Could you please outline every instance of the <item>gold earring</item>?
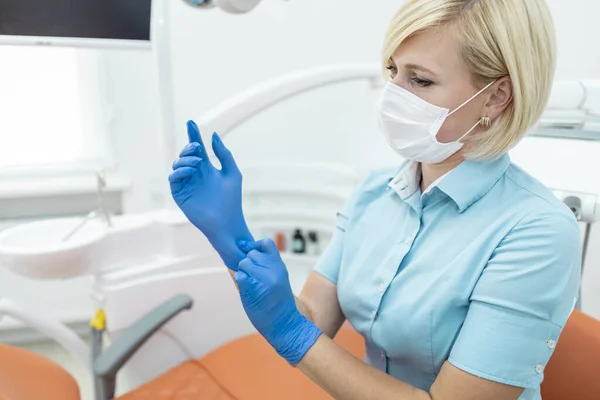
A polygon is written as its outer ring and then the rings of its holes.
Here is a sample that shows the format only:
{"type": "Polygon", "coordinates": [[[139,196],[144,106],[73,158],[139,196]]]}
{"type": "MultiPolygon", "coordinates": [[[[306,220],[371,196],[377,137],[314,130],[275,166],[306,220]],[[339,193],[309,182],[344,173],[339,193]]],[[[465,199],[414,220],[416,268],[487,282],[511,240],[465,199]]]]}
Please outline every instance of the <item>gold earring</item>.
{"type": "Polygon", "coordinates": [[[488,117],[486,116],[481,118],[480,122],[483,127],[487,129],[488,128],[491,126],[491,119],[488,117]]]}

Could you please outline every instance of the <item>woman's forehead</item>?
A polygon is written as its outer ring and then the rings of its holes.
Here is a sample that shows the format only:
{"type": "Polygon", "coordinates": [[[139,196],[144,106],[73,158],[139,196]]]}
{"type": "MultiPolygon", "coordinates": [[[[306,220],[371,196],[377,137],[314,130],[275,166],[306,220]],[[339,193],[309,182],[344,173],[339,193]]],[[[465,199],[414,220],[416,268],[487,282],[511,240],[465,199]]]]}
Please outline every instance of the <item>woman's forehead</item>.
{"type": "Polygon", "coordinates": [[[462,58],[461,44],[453,29],[443,28],[434,28],[416,34],[406,39],[396,50],[392,56],[392,60],[398,67],[402,67],[406,65],[417,65],[432,71],[437,75],[449,70],[466,70],[466,66],[462,58]]]}

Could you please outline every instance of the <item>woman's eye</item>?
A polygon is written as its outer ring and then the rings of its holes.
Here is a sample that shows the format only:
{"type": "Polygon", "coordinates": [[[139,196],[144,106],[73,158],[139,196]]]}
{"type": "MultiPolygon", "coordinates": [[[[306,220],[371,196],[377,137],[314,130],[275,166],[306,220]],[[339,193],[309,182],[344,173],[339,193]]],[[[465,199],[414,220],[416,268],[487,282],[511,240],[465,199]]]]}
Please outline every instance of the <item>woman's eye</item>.
{"type": "Polygon", "coordinates": [[[416,77],[412,77],[411,80],[412,82],[420,87],[422,87],[424,88],[429,86],[433,84],[433,82],[429,80],[416,77]]]}
{"type": "Polygon", "coordinates": [[[390,71],[390,74],[391,78],[395,77],[397,73],[398,72],[396,67],[394,65],[390,65],[385,68],[389,71],[390,71]]]}

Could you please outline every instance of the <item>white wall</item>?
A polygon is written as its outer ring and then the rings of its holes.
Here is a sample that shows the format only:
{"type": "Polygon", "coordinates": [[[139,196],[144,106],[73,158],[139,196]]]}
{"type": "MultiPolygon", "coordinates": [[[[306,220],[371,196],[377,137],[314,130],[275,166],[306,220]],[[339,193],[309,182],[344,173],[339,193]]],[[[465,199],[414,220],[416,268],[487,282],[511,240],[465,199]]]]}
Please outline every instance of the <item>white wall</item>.
{"type": "MultiPolygon", "coordinates": [[[[267,79],[303,68],[341,62],[378,62],[382,38],[388,22],[401,1],[395,0],[361,1],[323,0],[266,0],[254,13],[234,17],[215,11],[193,11],[180,0],[170,0],[173,32],[173,71],[176,119],[181,129],[176,132],[180,147],[186,142],[185,121],[201,116],[207,109],[235,93],[267,79]]],[[[394,162],[396,157],[386,146],[376,130],[372,112],[373,96],[363,84],[345,84],[299,97],[258,116],[226,139],[243,168],[245,162],[262,158],[298,158],[344,162],[363,168],[394,162]]],[[[114,108],[113,134],[122,169],[133,177],[134,189],[127,196],[126,210],[133,213],[148,210],[158,205],[157,191],[167,181],[161,169],[156,75],[152,54],[140,52],[115,52],[106,55],[111,79],[109,86],[114,108]]],[[[600,2],[589,0],[549,0],[556,20],[559,42],[558,78],[600,78],[600,54],[591,38],[600,37],[600,26],[594,18],[600,14],[600,2]]],[[[589,167],[600,149],[586,143],[553,144],[539,139],[529,139],[514,152],[515,160],[552,186],[585,186],[594,182],[595,174],[589,167]],[[573,175],[578,177],[577,183],[572,182],[573,175]],[[579,156],[584,150],[587,157],[579,156]]],[[[91,304],[84,295],[89,289],[88,282],[62,283],[55,287],[70,288],[68,301],[53,299],[38,285],[15,279],[13,294],[17,298],[43,292],[36,304],[48,304],[48,310],[62,310],[56,314],[86,316],[91,304]],[[81,296],[81,303],[73,299],[75,295],[81,296]]],[[[585,281],[584,308],[600,318],[600,267],[600,234],[595,229],[585,281]]]]}
{"type": "MultiPolygon", "coordinates": [[[[297,1],[288,2],[267,0],[254,13],[239,17],[217,13],[189,12],[189,7],[178,1],[172,2],[173,32],[173,57],[177,123],[182,127],[178,137],[181,147],[185,142],[185,120],[199,117],[215,104],[240,91],[265,80],[297,70],[328,64],[346,62],[378,62],[380,45],[388,20],[398,1],[385,1],[371,2],[366,14],[363,1],[344,2],[343,10],[338,7],[343,2],[297,1]],[[215,37],[206,41],[191,39],[215,37]]],[[[373,143],[373,137],[378,137],[372,128],[372,99],[365,91],[367,86],[359,84],[341,85],[331,89],[323,89],[294,99],[258,117],[232,134],[227,140],[243,165],[243,159],[298,157],[355,163],[373,143]],[[344,151],[330,152],[336,148],[344,151]]],[[[381,151],[388,152],[381,141],[381,151]]]]}
{"type": "Polygon", "coordinates": [[[559,55],[557,73],[558,78],[565,79],[600,78],[600,52],[595,45],[595,41],[600,35],[600,25],[597,17],[600,13],[600,2],[592,0],[548,0],[552,10],[556,26],[559,55]]]}

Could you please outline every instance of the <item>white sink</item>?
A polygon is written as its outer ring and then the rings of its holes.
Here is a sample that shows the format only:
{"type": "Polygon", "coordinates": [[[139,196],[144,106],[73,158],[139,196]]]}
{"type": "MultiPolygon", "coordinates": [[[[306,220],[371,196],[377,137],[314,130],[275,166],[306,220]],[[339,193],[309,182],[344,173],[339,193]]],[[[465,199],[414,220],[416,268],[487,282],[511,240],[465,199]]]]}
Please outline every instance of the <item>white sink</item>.
{"type": "Polygon", "coordinates": [[[98,220],[90,220],[75,234],[69,240],[63,241],[64,237],[80,224],[82,218],[67,218],[42,221],[24,224],[4,231],[0,234],[0,264],[21,275],[44,279],[63,278],[70,277],[79,272],[82,266],[89,265],[97,256],[98,243],[106,236],[107,227],[98,220]]]}
{"type": "MultiPolygon", "coordinates": [[[[181,237],[189,238],[190,225],[182,223],[176,218],[177,224],[170,224],[156,217],[156,212],[146,214],[117,216],[112,218],[112,226],[108,227],[105,222],[99,219],[90,219],[73,235],[66,240],[63,239],[81,223],[82,218],[64,218],[28,223],[11,228],[0,233],[0,266],[7,268],[20,275],[38,279],[63,279],[96,273],[104,270],[123,268],[155,261],[159,257],[168,257],[184,252],[180,247],[173,246],[173,243],[182,242],[181,237]]],[[[190,242],[187,247],[190,253],[196,251],[197,246],[190,242]]],[[[193,240],[198,239],[192,235],[193,240]]]]}

